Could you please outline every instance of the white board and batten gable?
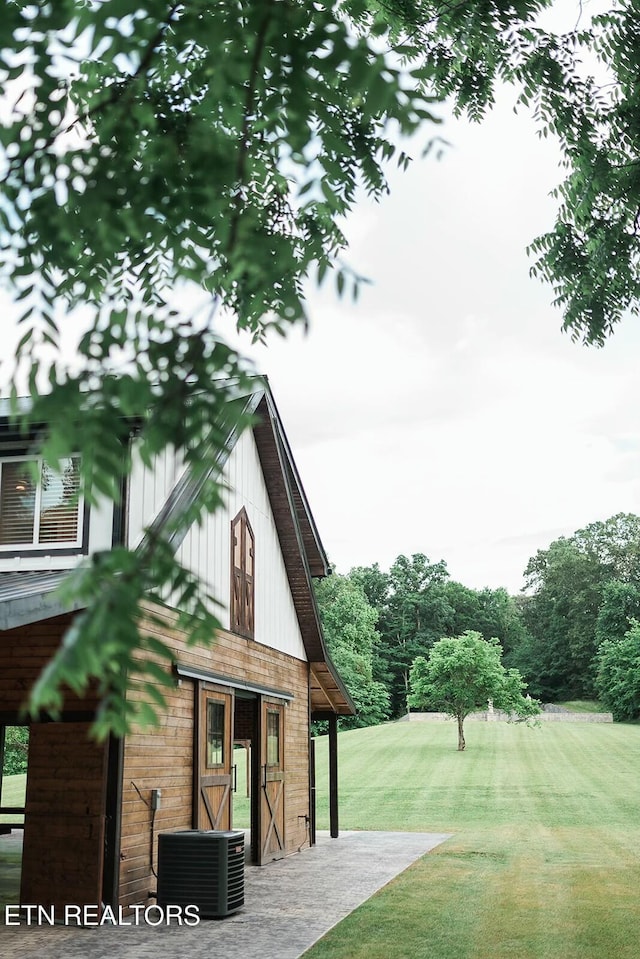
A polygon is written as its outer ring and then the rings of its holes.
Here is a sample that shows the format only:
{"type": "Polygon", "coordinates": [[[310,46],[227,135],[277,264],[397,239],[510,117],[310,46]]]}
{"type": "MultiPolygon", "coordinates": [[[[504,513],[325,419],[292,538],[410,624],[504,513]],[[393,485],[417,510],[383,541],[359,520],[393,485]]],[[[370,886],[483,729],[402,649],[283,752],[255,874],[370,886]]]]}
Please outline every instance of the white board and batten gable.
{"type": "Polygon", "coordinates": [[[201,527],[192,527],[179,550],[179,556],[184,565],[197,572],[208,586],[212,594],[224,604],[221,617],[223,627],[230,630],[231,558],[231,523],[244,507],[254,536],[255,562],[254,588],[255,604],[255,618],[254,637],[256,641],[302,660],[307,658],[286,573],[277,530],[252,431],[246,430],[237,442],[226,464],[223,478],[228,487],[223,508],[209,515],[201,527]]]}
{"type": "MultiPolygon", "coordinates": [[[[252,430],[246,430],[236,442],[225,465],[222,479],[227,488],[224,495],[224,505],[214,513],[206,515],[202,524],[189,528],[177,551],[177,557],[184,566],[197,574],[208,590],[221,604],[216,613],[224,629],[230,630],[231,560],[231,522],[244,507],[253,533],[255,548],[254,606],[255,612],[253,640],[304,661],[307,657],[286,572],[274,517],[252,430]]],[[[128,514],[129,545],[134,548],[142,541],[144,528],[153,522],[184,473],[184,463],[171,451],[166,451],[149,469],[137,460],[132,473],[128,514]]]]}
{"type": "Polygon", "coordinates": [[[169,446],[154,458],[151,468],[145,465],[137,454],[134,439],[132,453],[132,469],[128,485],[126,529],[127,546],[134,549],[141,544],[144,531],[156,518],[184,473],[185,467],[182,456],[173,446],[169,446]]]}

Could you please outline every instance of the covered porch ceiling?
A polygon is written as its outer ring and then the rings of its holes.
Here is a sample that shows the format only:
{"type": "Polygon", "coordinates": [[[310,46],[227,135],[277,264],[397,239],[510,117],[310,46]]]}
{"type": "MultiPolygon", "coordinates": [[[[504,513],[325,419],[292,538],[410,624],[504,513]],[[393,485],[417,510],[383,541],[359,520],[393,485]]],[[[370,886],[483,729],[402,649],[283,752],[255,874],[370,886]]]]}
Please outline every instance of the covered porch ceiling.
{"type": "Polygon", "coordinates": [[[327,662],[311,662],[310,667],[310,693],[312,718],[323,718],[330,714],[349,716],[354,714],[353,704],[346,690],[327,662]]]}

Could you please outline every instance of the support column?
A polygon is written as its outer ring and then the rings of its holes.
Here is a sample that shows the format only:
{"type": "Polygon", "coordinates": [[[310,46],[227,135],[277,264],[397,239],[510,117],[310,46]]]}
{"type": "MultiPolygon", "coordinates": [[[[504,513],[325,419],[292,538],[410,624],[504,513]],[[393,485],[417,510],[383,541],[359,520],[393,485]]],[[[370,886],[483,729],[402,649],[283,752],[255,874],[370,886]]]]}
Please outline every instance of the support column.
{"type": "Polygon", "coordinates": [[[309,741],[310,749],[310,798],[309,821],[309,836],[310,846],[316,845],[316,763],[315,740],[312,736],[309,741]]]}
{"type": "Polygon", "coordinates": [[[119,903],[121,822],[122,812],[122,788],[124,757],[124,739],[111,735],[108,742],[106,800],[105,844],[102,901],[116,908],[119,903]]]}
{"type": "Polygon", "coordinates": [[[328,721],[329,725],[329,804],[330,834],[331,838],[337,838],[339,834],[338,821],[338,749],[337,741],[338,719],[336,714],[332,713],[329,717],[328,721]]]}

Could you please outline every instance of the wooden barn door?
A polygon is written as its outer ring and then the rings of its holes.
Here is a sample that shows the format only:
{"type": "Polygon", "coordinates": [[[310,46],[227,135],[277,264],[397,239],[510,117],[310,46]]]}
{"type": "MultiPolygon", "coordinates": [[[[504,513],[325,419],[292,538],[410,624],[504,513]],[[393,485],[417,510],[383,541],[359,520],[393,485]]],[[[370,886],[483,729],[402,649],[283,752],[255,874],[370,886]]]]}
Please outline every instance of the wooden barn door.
{"type": "Polygon", "coordinates": [[[284,706],[263,700],[261,707],[261,779],[260,802],[261,834],[260,864],[285,856],[285,838],[284,834],[285,820],[285,767],[284,744],[284,706]]]}
{"type": "Polygon", "coordinates": [[[233,692],[202,682],[199,689],[199,706],[197,746],[197,829],[227,830],[231,828],[232,810],[233,713],[234,705],[233,692]]]}

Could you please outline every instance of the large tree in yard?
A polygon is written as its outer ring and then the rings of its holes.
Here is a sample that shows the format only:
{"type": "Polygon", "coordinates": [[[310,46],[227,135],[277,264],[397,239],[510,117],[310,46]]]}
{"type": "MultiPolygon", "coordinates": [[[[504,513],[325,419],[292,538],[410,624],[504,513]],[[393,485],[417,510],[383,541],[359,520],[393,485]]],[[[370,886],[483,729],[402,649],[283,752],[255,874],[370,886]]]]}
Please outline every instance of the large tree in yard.
{"type": "MultiPolygon", "coordinates": [[[[556,227],[533,244],[537,270],[554,285],[568,331],[590,342],[601,343],[625,309],[637,310],[640,300],[638,224],[640,204],[637,11],[635,0],[615,1],[610,12],[558,35],[536,25],[536,18],[552,0],[504,0],[443,4],[430,0],[138,0],[6,0],[0,20],[0,280],[15,302],[22,334],[17,350],[17,372],[27,379],[34,403],[14,408],[16,425],[31,435],[37,429],[50,466],[73,453],[81,454],[80,493],[89,504],[104,496],[117,500],[132,462],[126,452],[131,419],[136,419],[138,454],[149,463],[171,443],[195,472],[223,452],[229,435],[247,425],[242,398],[247,386],[247,364],[218,335],[221,313],[257,339],[307,323],[306,285],[333,273],[338,291],[359,289],[357,273],[345,264],[344,220],[363,191],[375,200],[387,193],[386,161],[409,162],[399,140],[419,132],[421,146],[434,137],[434,101],[445,101],[478,120],[491,105],[497,82],[511,82],[521,106],[532,108],[544,132],[557,134],[567,166],[556,227]],[[61,360],[60,336],[78,308],[86,330],[71,365],[61,360]],[[601,60],[603,83],[583,74],[584,52],[601,60]]],[[[100,556],[66,585],[68,602],[86,607],[31,699],[32,710],[55,708],[64,682],[79,691],[94,677],[110,689],[112,706],[103,712],[101,733],[120,728],[128,671],[145,640],[138,630],[138,608],[143,595],[173,595],[195,640],[215,634],[215,605],[172,554],[170,528],[139,554],[118,550],[100,556]],[[115,645],[103,643],[105,621],[119,638],[115,645]]],[[[203,508],[216,509],[221,489],[213,476],[202,496],[203,508]]]]}
{"type": "Polygon", "coordinates": [[[458,751],[465,750],[464,721],[470,713],[487,707],[490,700],[496,708],[522,718],[535,716],[539,711],[538,703],[524,695],[526,687],[518,670],[505,668],[502,663],[502,650],[497,639],[485,640],[478,631],[468,630],[459,636],[442,638],[432,648],[427,658],[418,657],[413,664],[410,676],[411,693],[408,702],[413,708],[442,711],[456,719],[458,735],[458,751]]]}

